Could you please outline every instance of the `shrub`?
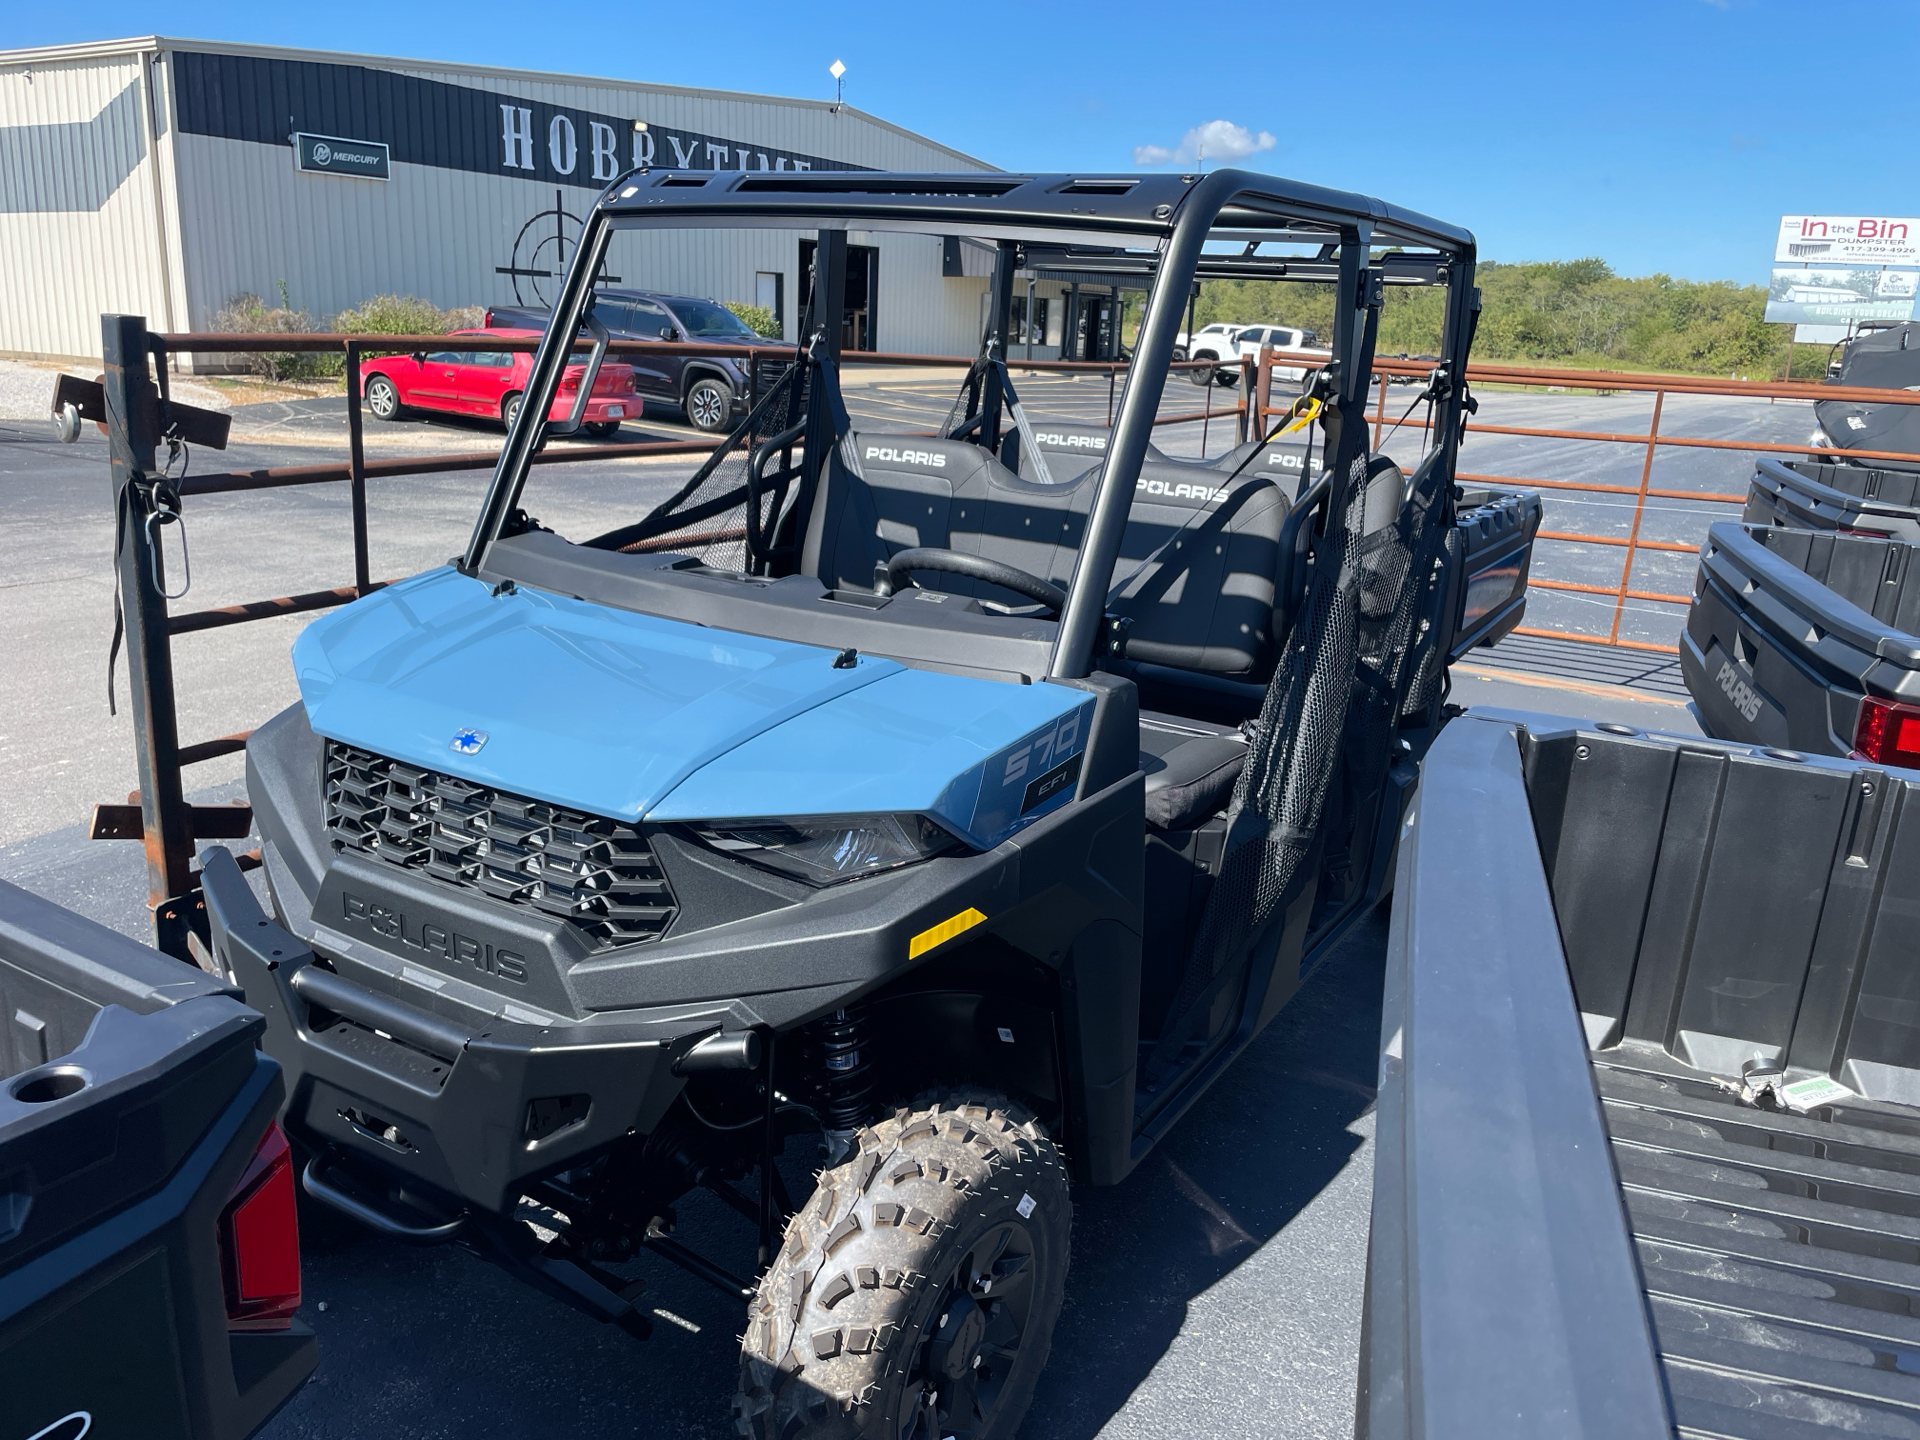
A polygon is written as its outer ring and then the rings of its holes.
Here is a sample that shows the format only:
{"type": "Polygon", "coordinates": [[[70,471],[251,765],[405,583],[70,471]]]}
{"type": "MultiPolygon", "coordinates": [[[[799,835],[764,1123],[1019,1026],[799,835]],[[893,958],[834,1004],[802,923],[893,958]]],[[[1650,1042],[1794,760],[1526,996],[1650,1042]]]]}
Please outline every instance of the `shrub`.
{"type": "Polygon", "coordinates": [[[458,330],[482,328],[485,323],[485,307],[472,305],[443,310],[429,301],[414,296],[389,295],[375,296],[359,305],[343,310],[335,317],[332,327],[335,333],[392,335],[443,334],[458,330]]]}
{"type": "Polygon", "coordinates": [[[768,308],[737,302],[723,302],[727,308],[758,336],[775,339],[782,339],[782,330],[772,311],[768,308]]]}
{"type": "MultiPolygon", "coordinates": [[[[234,297],[213,316],[212,329],[218,333],[305,334],[319,329],[309,312],[293,307],[284,281],[279,282],[281,306],[273,307],[251,292],[234,297]]],[[[254,352],[236,357],[250,373],[272,380],[309,379],[340,374],[344,366],[344,356],[322,352],[254,352]]]]}

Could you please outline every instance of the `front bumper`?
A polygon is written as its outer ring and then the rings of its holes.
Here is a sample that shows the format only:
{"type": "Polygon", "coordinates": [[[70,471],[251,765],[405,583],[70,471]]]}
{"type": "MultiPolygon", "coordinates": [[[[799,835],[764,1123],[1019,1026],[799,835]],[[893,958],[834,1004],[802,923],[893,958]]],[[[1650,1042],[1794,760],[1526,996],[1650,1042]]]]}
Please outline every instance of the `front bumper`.
{"type": "Polygon", "coordinates": [[[287,1088],[285,1127],[312,1148],[346,1152],[462,1207],[505,1214],[533,1179],[565,1168],[624,1135],[652,1130],[683,1087],[672,1066],[679,1055],[715,1028],[711,1018],[552,1026],[490,1021],[477,1034],[449,1019],[334,974],[305,944],[266,917],[229,852],[211,848],[203,857],[203,881],[214,951],[268,1021],[264,1046],[284,1070],[287,1088]]]}

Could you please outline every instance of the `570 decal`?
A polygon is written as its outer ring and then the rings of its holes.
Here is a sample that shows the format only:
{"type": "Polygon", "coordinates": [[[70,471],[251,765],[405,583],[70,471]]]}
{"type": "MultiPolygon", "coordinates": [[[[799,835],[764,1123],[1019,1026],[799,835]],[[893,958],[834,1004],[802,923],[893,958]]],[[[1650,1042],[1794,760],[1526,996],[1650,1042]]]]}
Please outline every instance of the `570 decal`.
{"type": "Polygon", "coordinates": [[[1025,786],[1019,811],[1023,816],[1077,783],[1083,755],[1074,748],[1080,743],[1082,707],[1062,718],[1047,734],[1011,752],[1006,762],[1003,786],[1015,786],[1032,773],[1035,777],[1025,786]]]}

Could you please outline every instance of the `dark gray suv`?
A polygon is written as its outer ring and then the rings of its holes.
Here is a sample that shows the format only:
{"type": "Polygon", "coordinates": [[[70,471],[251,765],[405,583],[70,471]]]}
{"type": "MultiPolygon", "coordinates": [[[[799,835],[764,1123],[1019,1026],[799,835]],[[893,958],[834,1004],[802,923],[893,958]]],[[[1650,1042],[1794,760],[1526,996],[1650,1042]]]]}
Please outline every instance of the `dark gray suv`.
{"type": "MultiPolygon", "coordinates": [[[[689,423],[705,432],[722,432],[744,410],[749,385],[742,365],[728,358],[661,354],[630,353],[618,357],[633,367],[636,388],[649,400],[662,400],[681,407],[689,423]]],[[[755,343],[763,340],[725,306],[711,300],[609,288],[595,292],[595,313],[615,339],[663,342],[755,343]]],[[[502,306],[487,311],[487,327],[546,329],[550,309],[502,306]]]]}

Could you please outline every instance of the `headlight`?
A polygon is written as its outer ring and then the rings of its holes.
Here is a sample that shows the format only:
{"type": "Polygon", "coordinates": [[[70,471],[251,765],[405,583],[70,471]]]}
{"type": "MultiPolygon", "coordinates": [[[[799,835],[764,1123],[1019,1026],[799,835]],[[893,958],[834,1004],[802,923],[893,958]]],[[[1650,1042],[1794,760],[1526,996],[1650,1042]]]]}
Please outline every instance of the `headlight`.
{"type": "Polygon", "coordinates": [[[698,838],[720,851],[821,887],[920,861],[959,846],[959,839],[922,815],[869,815],[749,819],[694,826],[698,838]]]}

